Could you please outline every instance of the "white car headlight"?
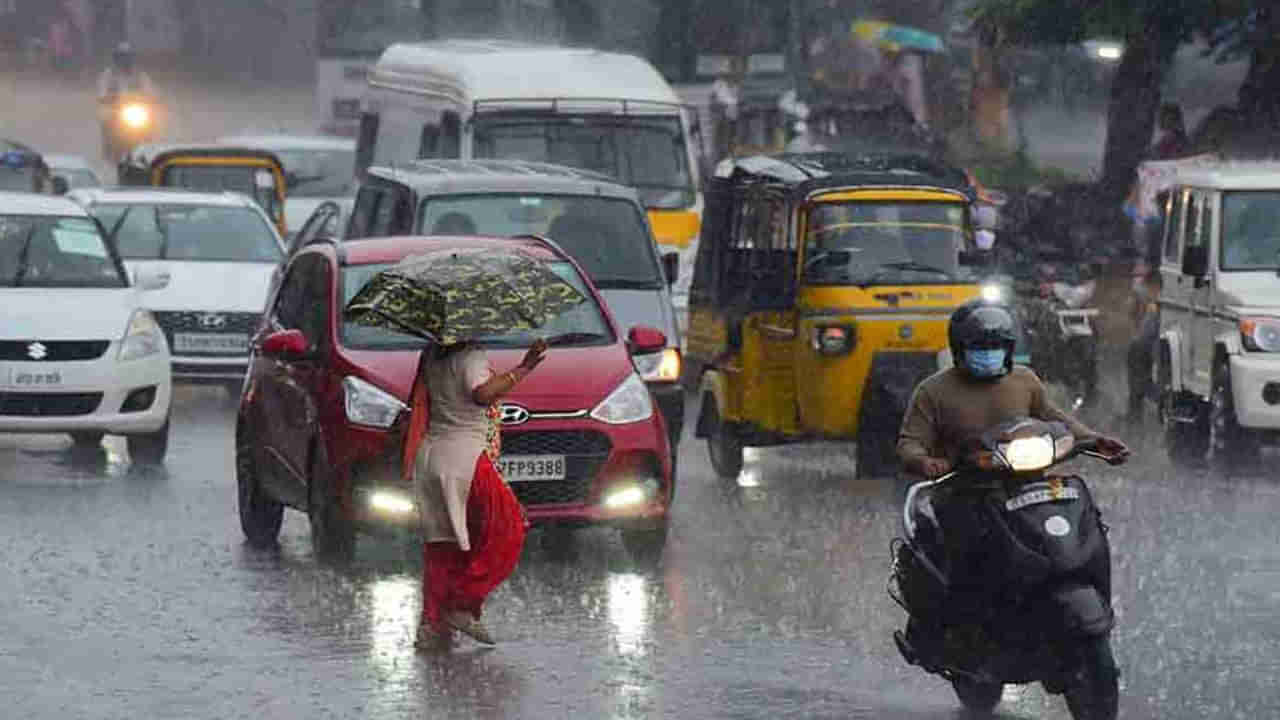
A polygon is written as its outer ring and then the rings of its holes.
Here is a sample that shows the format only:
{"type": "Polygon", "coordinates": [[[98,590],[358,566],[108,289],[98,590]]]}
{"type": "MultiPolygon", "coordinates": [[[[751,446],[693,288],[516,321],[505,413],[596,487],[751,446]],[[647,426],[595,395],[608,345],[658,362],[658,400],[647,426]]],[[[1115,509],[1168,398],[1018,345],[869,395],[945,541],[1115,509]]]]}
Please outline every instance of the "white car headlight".
{"type": "Polygon", "coordinates": [[[653,404],[648,390],[638,374],[632,373],[609,394],[590,414],[593,419],[610,424],[626,424],[648,420],[653,414],[653,404]]]}
{"type": "Polygon", "coordinates": [[[118,361],[130,361],[144,358],[162,351],[165,346],[165,341],[163,333],[151,313],[146,310],[138,309],[132,314],[125,331],[118,354],[118,361]]]}
{"type": "Polygon", "coordinates": [[[679,380],[681,375],[682,360],[679,349],[674,348],[667,348],[660,352],[633,356],[633,361],[637,371],[645,382],[675,382],[679,380]]]}
{"type": "Polygon", "coordinates": [[[1056,298],[1070,309],[1077,309],[1083,306],[1091,300],[1096,290],[1096,281],[1091,280],[1081,285],[1072,285],[1065,283],[1057,282],[1052,285],[1053,292],[1056,298]]]}
{"type": "Polygon", "coordinates": [[[394,424],[400,413],[408,409],[406,405],[389,393],[362,379],[352,376],[346,376],[342,382],[345,410],[348,421],[354,424],[384,429],[390,428],[394,424]]]}
{"type": "Polygon", "coordinates": [[[1250,351],[1271,352],[1280,352],[1280,318],[1258,317],[1245,317],[1240,319],[1239,325],[1243,343],[1250,351]]]}

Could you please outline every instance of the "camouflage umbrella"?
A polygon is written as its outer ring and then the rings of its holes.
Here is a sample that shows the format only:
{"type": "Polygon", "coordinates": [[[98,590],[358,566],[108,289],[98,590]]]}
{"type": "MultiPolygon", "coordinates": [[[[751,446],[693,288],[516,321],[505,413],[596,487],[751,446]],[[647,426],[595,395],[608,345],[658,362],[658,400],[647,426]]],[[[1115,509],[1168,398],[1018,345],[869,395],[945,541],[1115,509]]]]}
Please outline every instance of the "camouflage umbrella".
{"type": "Polygon", "coordinates": [[[511,332],[536,330],[555,316],[587,300],[583,294],[539,260],[519,250],[454,249],[409,256],[394,267],[375,275],[348,303],[344,316],[351,322],[413,334],[441,344],[453,344],[511,332]]]}

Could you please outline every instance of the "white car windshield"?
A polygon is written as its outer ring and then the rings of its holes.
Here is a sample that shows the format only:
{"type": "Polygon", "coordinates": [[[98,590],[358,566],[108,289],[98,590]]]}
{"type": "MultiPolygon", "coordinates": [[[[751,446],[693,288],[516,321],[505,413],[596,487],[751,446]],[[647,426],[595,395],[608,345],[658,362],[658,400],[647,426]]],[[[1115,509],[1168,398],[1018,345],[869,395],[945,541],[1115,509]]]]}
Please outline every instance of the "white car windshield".
{"type": "Polygon", "coordinates": [[[352,191],[355,181],[355,150],[274,150],[285,169],[288,197],[332,197],[345,195],[352,191]]]}
{"type": "Polygon", "coordinates": [[[279,262],[284,255],[271,228],[259,213],[247,207],[234,207],[164,204],[141,204],[137,205],[98,205],[91,210],[111,235],[121,256],[126,259],[243,262],[279,262]]]}
{"type": "Polygon", "coordinates": [[[103,288],[128,287],[127,278],[95,223],[86,217],[23,216],[0,216],[0,287],[60,287],[65,288],[82,287],[103,288]]]}

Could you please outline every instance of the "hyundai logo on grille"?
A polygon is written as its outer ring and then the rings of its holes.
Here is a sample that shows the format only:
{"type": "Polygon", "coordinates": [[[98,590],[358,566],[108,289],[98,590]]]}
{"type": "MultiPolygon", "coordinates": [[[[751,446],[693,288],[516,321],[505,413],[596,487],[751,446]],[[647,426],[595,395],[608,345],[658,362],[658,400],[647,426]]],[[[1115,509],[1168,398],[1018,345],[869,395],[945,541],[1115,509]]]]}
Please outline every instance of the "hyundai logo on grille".
{"type": "Polygon", "coordinates": [[[529,421],[531,416],[530,412],[525,408],[518,405],[510,404],[504,404],[500,406],[499,419],[502,425],[520,425],[529,421]]]}
{"type": "Polygon", "coordinates": [[[206,313],[198,316],[197,320],[201,327],[207,329],[219,329],[225,327],[228,321],[227,315],[216,313],[206,313]]]}
{"type": "Polygon", "coordinates": [[[48,356],[48,348],[43,344],[37,341],[28,345],[26,349],[29,357],[35,360],[42,360],[48,356]]]}

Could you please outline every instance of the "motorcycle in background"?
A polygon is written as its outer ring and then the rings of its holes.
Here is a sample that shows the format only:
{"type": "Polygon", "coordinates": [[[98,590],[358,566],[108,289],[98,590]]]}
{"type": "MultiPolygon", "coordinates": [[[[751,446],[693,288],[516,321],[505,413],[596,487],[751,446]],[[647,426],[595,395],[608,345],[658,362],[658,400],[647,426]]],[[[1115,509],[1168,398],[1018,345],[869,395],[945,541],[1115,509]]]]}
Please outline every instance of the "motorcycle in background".
{"type": "Polygon", "coordinates": [[[1015,309],[1026,332],[1030,351],[1030,365],[1045,381],[1063,385],[1068,388],[1071,412],[1092,405],[1098,398],[1099,372],[1098,368],[1099,338],[1097,323],[1099,311],[1093,304],[1098,285],[1098,273],[1093,263],[1073,261],[1042,252],[1030,272],[1020,273],[1016,283],[1018,298],[1015,309]]]}
{"type": "Polygon", "coordinates": [[[1106,530],[1086,482],[1080,477],[1048,474],[1053,467],[1083,454],[1121,465],[1128,457],[1102,455],[1090,444],[1076,442],[1065,424],[1023,419],[1003,423],[983,433],[957,471],[910,486],[903,508],[903,538],[895,539],[889,593],[910,615],[906,631],[893,634],[904,660],[951,682],[960,702],[971,712],[990,713],[1001,700],[1004,685],[1040,682],[1050,694],[1063,694],[1075,720],[1115,720],[1118,708],[1118,672],[1109,637],[1115,621],[1111,603],[1110,550],[1106,530]],[[971,520],[988,534],[978,539],[985,551],[978,589],[958,584],[946,550],[947,530],[934,510],[940,502],[955,502],[963,493],[979,516],[971,520]]]}
{"type": "Polygon", "coordinates": [[[106,160],[115,163],[139,145],[151,142],[155,136],[161,113],[161,107],[154,97],[135,93],[117,95],[102,101],[101,115],[103,156],[106,160]]]}

